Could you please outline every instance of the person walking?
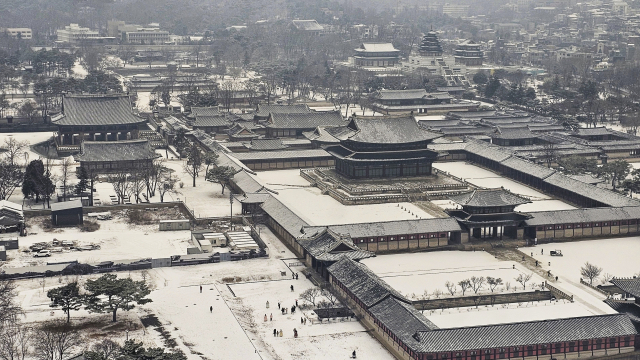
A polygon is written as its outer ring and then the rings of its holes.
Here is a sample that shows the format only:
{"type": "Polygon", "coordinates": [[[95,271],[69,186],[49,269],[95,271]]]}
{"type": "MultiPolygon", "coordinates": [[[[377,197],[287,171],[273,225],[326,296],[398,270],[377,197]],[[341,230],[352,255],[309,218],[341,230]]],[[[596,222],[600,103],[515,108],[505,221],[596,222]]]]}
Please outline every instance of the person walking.
{"type": "Polygon", "coordinates": [[[200,285],[200,293],[202,293],[202,285],[200,285]]]}
{"type": "Polygon", "coordinates": [[[356,352],[355,349],[352,353],[352,354],[351,358],[355,359],[356,357],[356,352]]]}
{"type": "Polygon", "coordinates": [[[283,330],[281,329],[280,328],[279,337],[283,337],[283,330]]]}
{"type": "Polygon", "coordinates": [[[282,308],[281,307],[280,302],[278,302],[278,309],[282,308]]]}
{"type": "Polygon", "coordinates": [[[277,331],[274,327],[273,334],[273,336],[276,337],[277,335],[277,331]]]}
{"type": "Polygon", "coordinates": [[[304,325],[306,325],[307,320],[308,319],[304,318],[304,325]]]}
{"type": "Polygon", "coordinates": [[[543,251],[545,250],[541,249],[541,255],[543,255],[543,251]]]}
{"type": "Polygon", "coordinates": [[[301,324],[303,324],[304,323],[303,318],[302,316],[301,318],[301,324]]]}
{"type": "Polygon", "coordinates": [[[298,305],[298,301],[296,298],[295,303],[296,308],[298,305]]]}
{"type": "Polygon", "coordinates": [[[267,322],[267,316],[265,313],[264,318],[264,322],[267,322]]]}
{"type": "Polygon", "coordinates": [[[210,313],[212,313],[212,306],[210,306],[210,313]]]}
{"type": "Polygon", "coordinates": [[[270,315],[270,318],[269,318],[271,322],[273,318],[272,312],[270,315]]]}
{"type": "Polygon", "coordinates": [[[294,286],[292,285],[290,286],[291,292],[294,292],[294,286]]]}
{"type": "Polygon", "coordinates": [[[266,308],[268,309],[270,306],[269,301],[266,301],[266,308]]]}

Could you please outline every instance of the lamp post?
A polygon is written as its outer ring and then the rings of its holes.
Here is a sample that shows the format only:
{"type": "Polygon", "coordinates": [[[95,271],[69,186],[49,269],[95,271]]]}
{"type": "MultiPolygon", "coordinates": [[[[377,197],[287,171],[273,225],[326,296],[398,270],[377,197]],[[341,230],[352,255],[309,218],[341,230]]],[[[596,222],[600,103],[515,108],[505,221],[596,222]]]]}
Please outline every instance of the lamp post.
{"type": "Polygon", "coordinates": [[[229,229],[232,230],[233,230],[232,226],[233,207],[233,193],[230,189],[229,195],[230,207],[230,222],[229,229]]]}

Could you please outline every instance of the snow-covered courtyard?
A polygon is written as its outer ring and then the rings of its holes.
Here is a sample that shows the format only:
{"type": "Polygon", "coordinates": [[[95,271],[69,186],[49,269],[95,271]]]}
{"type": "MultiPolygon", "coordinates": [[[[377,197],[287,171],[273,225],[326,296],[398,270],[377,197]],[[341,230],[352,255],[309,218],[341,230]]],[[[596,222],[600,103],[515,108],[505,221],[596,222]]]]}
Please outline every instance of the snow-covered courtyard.
{"type": "MultiPolygon", "coordinates": [[[[602,275],[607,274],[617,277],[631,277],[635,275],[640,275],[640,264],[637,259],[640,252],[640,237],[628,237],[624,238],[617,238],[568,242],[544,244],[536,246],[533,251],[534,257],[544,264],[551,262],[551,271],[578,283],[580,276],[580,269],[587,261],[602,268],[602,275]],[[563,257],[549,256],[549,250],[562,250],[563,257]],[[540,253],[544,249],[544,254],[540,253]]],[[[594,282],[594,285],[602,284],[602,277],[594,282]]]]}
{"type": "Polygon", "coordinates": [[[512,192],[521,195],[530,199],[533,203],[517,206],[515,211],[527,212],[574,209],[574,207],[562,201],[553,199],[549,196],[541,192],[527,186],[506,178],[498,174],[472,164],[458,161],[459,162],[450,162],[434,163],[433,167],[465,180],[472,184],[480,187],[491,188],[503,187],[512,192]]]}
{"type": "Polygon", "coordinates": [[[430,311],[423,311],[423,314],[440,328],[449,328],[521,322],[595,315],[599,314],[578,303],[565,300],[559,300],[555,301],[544,301],[521,303],[501,304],[492,306],[486,305],[485,306],[442,309],[430,311]]]}
{"type": "MultiPolygon", "coordinates": [[[[433,297],[434,291],[443,293],[439,297],[451,297],[444,283],[448,281],[454,284],[472,277],[492,277],[502,279],[503,284],[495,288],[494,292],[500,293],[531,291],[539,289],[544,279],[534,273],[525,288],[515,280],[520,275],[532,274],[532,272],[515,262],[498,260],[490,254],[483,251],[446,251],[422,253],[383,255],[361,261],[391,286],[404,295],[412,299],[421,299],[426,291],[433,297]]],[[[491,292],[486,282],[478,294],[491,292]]],[[[460,288],[457,284],[455,296],[463,296],[460,288]]],[[[467,289],[465,295],[474,295],[473,289],[467,289]]]]}
{"type": "Polygon", "coordinates": [[[432,216],[410,203],[394,203],[346,206],[327,195],[323,195],[320,189],[311,185],[301,177],[299,169],[258,172],[255,178],[268,188],[279,192],[275,197],[279,199],[303,219],[312,225],[325,225],[359,223],[424,218],[431,218],[432,216]]]}

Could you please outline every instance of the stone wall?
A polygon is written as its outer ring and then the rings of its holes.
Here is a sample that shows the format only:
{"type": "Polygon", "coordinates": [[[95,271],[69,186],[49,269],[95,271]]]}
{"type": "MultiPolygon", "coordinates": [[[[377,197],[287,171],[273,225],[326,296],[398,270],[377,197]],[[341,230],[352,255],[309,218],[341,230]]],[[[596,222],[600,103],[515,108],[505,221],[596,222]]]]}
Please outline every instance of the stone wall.
{"type": "Polygon", "coordinates": [[[549,300],[554,297],[551,291],[537,291],[506,293],[492,293],[479,295],[439,299],[419,300],[411,302],[417,310],[428,310],[475,306],[504,304],[513,303],[520,303],[536,301],[542,301],[549,300]]]}

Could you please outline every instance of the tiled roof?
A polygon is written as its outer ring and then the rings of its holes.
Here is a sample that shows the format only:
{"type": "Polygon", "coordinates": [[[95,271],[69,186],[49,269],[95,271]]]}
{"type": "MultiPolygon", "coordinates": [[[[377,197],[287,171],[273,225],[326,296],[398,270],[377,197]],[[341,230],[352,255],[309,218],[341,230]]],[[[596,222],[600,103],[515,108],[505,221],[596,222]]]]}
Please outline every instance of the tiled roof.
{"type": "Polygon", "coordinates": [[[392,297],[388,297],[379,303],[373,306],[369,310],[373,317],[379,321],[405,344],[412,348],[417,348],[420,344],[413,336],[416,332],[431,331],[438,327],[416,310],[414,306],[405,302],[392,297]]]}
{"type": "Polygon", "coordinates": [[[348,137],[350,141],[365,143],[392,144],[428,141],[442,136],[441,134],[425,130],[420,128],[413,117],[397,117],[395,118],[369,118],[365,119],[357,118],[353,119],[349,125],[350,128],[357,129],[354,135],[348,137]]]}
{"type": "Polygon", "coordinates": [[[595,128],[582,128],[576,129],[575,134],[579,136],[591,136],[608,135],[612,133],[605,127],[597,127],[595,128]]]}
{"type": "Polygon", "coordinates": [[[497,131],[492,134],[492,138],[512,140],[513,139],[531,139],[537,137],[526,127],[522,127],[510,128],[498,127],[497,131]]]}
{"type": "Polygon", "coordinates": [[[374,52],[396,52],[400,50],[394,48],[393,44],[389,43],[363,43],[357,50],[356,48],[357,51],[374,52]]]}
{"type": "Polygon", "coordinates": [[[154,149],[148,140],[143,139],[137,140],[115,141],[84,141],[81,145],[80,153],[74,156],[76,161],[85,162],[98,162],[121,161],[129,161],[153,159],[157,156],[154,149]]]}
{"type": "Polygon", "coordinates": [[[258,108],[257,113],[262,116],[267,116],[270,114],[287,114],[287,113],[291,114],[308,113],[312,112],[306,104],[282,105],[276,105],[258,104],[258,108]]]}
{"type": "Polygon", "coordinates": [[[474,141],[468,143],[470,144],[466,147],[466,151],[477,155],[497,162],[501,162],[505,160],[512,155],[508,152],[500,149],[500,148],[488,145],[488,144],[482,141],[474,141]]]}
{"type": "Polygon", "coordinates": [[[71,209],[82,208],[83,206],[81,200],[74,200],[70,201],[53,203],[51,205],[51,210],[52,212],[65,210],[71,209]]]}
{"type": "Polygon", "coordinates": [[[610,280],[610,282],[625,292],[637,298],[640,298],[640,278],[637,277],[633,278],[615,278],[610,280]]]}
{"type": "Polygon", "coordinates": [[[605,180],[601,178],[597,178],[592,176],[592,175],[587,174],[583,174],[581,175],[569,175],[570,178],[589,184],[593,184],[592,185],[604,182],[605,180]]]}
{"type": "Polygon", "coordinates": [[[320,142],[325,143],[338,143],[341,141],[335,137],[326,130],[332,128],[330,127],[319,126],[313,131],[303,132],[303,135],[308,139],[312,141],[320,142]]]}
{"type": "Polygon", "coordinates": [[[322,31],[323,27],[322,26],[318,24],[316,20],[293,20],[293,24],[295,25],[297,29],[307,31],[322,31]]]}
{"type": "Polygon", "coordinates": [[[625,207],[612,207],[590,208],[585,208],[565,210],[545,211],[531,213],[532,217],[524,222],[528,226],[559,224],[588,223],[593,222],[616,221],[634,219],[640,219],[640,207],[636,206],[627,206],[625,207]]]}
{"type": "Polygon", "coordinates": [[[271,195],[261,206],[264,211],[290,234],[294,237],[299,237],[302,233],[302,228],[309,225],[281,202],[271,195]]]}
{"type": "Polygon", "coordinates": [[[232,125],[231,118],[227,116],[223,115],[209,116],[205,116],[197,115],[195,119],[194,128],[201,127],[222,127],[226,126],[228,127],[232,125]]]}
{"type": "Polygon", "coordinates": [[[418,123],[420,127],[428,129],[433,129],[437,130],[441,128],[448,127],[454,127],[459,125],[460,124],[460,120],[419,120],[418,123]]]}
{"type": "Polygon", "coordinates": [[[264,186],[255,179],[249,174],[245,171],[240,171],[236,173],[232,179],[232,182],[245,193],[255,193],[260,191],[264,189],[264,186]]]}
{"type": "Polygon", "coordinates": [[[285,149],[289,147],[289,146],[283,144],[282,139],[252,139],[250,143],[245,143],[245,147],[255,151],[259,151],[280,150],[285,149]]]}
{"type": "Polygon", "coordinates": [[[230,155],[241,161],[261,160],[276,159],[315,158],[329,158],[332,156],[323,149],[310,149],[308,150],[301,150],[279,151],[257,152],[234,153],[230,155]]]}
{"type": "Polygon", "coordinates": [[[376,275],[364,265],[350,259],[344,258],[326,268],[328,272],[337,280],[341,283],[357,298],[364,304],[365,308],[369,308],[381,301],[390,296],[394,297],[403,301],[407,301],[404,297],[376,275]]]}
{"type": "Polygon", "coordinates": [[[116,95],[111,95],[97,96],[65,96],[63,99],[63,112],[64,116],[55,122],[56,125],[110,125],[133,124],[145,122],[146,120],[135,115],[132,109],[132,105],[128,96],[116,95]]]}
{"type": "MultiPolygon", "coordinates": [[[[419,99],[425,97],[429,93],[424,89],[409,89],[407,90],[380,90],[378,93],[377,99],[382,100],[394,100],[415,99],[419,99]]],[[[451,98],[450,97],[447,93],[447,98],[451,98]]]]}
{"type": "Polygon", "coordinates": [[[191,107],[191,113],[196,116],[216,116],[220,115],[219,108],[217,107],[191,107]]]}
{"type": "Polygon", "coordinates": [[[449,196],[451,200],[463,206],[482,207],[512,206],[530,203],[532,201],[512,193],[504,189],[500,188],[498,189],[475,189],[470,192],[457,195],[449,196]]]}
{"type": "Polygon", "coordinates": [[[266,127],[289,129],[314,129],[319,126],[344,126],[346,123],[339,111],[332,111],[330,112],[318,112],[296,113],[271,113],[270,118],[270,122],[266,127]]]}
{"type": "Polygon", "coordinates": [[[501,162],[501,165],[514,170],[533,176],[540,179],[543,179],[555,173],[555,170],[514,156],[513,156],[501,162]]]}
{"type": "Polygon", "coordinates": [[[624,314],[605,315],[571,318],[482,326],[447,329],[439,329],[417,333],[420,344],[418,351],[428,353],[439,352],[512,347],[580,340],[635,335],[637,331],[628,316],[624,314]]]}
{"type": "MultiPolygon", "coordinates": [[[[413,234],[427,233],[454,232],[462,230],[458,222],[454,219],[450,217],[444,218],[421,219],[409,220],[403,220],[380,222],[365,223],[338,225],[332,225],[328,227],[331,231],[339,234],[348,235],[352,238],[363,238],[375,236],[387,236],[413,234]]],[[[305,233],[310,234],[321,231],[324,227],[310,227],[305,229],[305,233]]]]}
{"type": "Polygon", "coordinates": [[[559,173],[556,173],[544,179],[544,182],[600,202],[607,205],[616,207],[627,206],[639,206],[640,202],[636,200],[614,192],[610,190],[587,184],[559,173]]]}
{"type": "Polygon", "coordinates": [[[353,244],[350,238],[343,238],[339,235],[326,230],[318,235],[313,236],[309,238],[299,239],[298,242],[311,256],[319,260],[330,261],[339,260],[341,256],[345,256],[351,259],[357,260],[371,257],[376,255],[370,252],[362,250],[353,244]]]}

